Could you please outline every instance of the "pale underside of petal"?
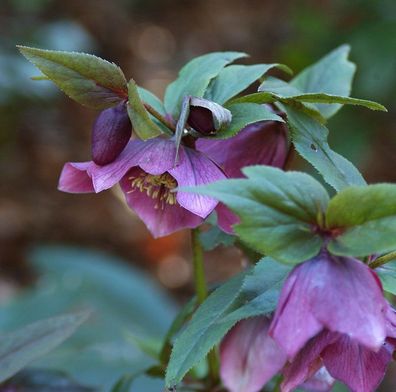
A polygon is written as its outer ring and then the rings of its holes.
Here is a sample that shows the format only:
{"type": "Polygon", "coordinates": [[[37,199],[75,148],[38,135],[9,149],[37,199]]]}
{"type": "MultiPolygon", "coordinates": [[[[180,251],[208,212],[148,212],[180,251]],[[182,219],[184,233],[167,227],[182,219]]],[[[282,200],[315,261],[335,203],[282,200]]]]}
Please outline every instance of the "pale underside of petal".
{"type": "Polygon", "coordinates": [[[376,353],[367,348],[359,344],[346,336],[343,336],[323,351],[322,355],[324,364],[331,375],[344,383],[354,392],[374,392],[384,376],[388,364],[391,360],[392,356],[388,347],[384,346],[376,353]]]}
{"type": "Polygon", "coordinates": [[[135,212],[144,223],[155,238],[165,236],[182,229],[189,228],[194,228],[200,225],[203,221],[203,219],[187,210],[178,204],[171,205],[166,203],[162,206],[158,206],[158,201],[150,197],[144,192],[131,188],[131,182],[128,178],[132,175],[137,178],[142,171],[136,168],[132,170],[121,180],[120,184],[126,198],[127,203],[131,209],[135,212]]]}
{"type": "Polygon", "coordinates": [[[258,392],[283,366],[286,360],[286,355],[268,334],[269,319],[263,316],[244,320],[238,323],[226,336],[223,340],[220,347],[221,369],[221,377],[224,384],[230,392],[258,392]]]}
{"type": "Polygon", "coordinates": [[[326,368],[322,366],[314,375],[303,384],[300,387],[303,391],[308,392],[329,392],[334,384],[335,380],[329,373],[326,368]]]}
{"type": "Polygon", "coordinates": [[[85,162],[75,163],[69,162],[64,165],[59,179],[58,188],[61,191],[71,193],[90,193],[94,192],[92,181],[90,177],[87,173],[87,169],[92,162],[85,162]]]}
{"type": "MultiPolygon", "coordinates": [[[[186,147],[180,149],[179,164],[168,171],[176,180],[179,187],[188,187],[204,185],[227,178],[219,167],[202,153],[186,147]]],[[[204,219],[211,213],[218,203],[218,201],[210,197],[188,192],[183,192],[179,191],[177,194],[177,200],[181,206],[204,219]]]]}
{"type": "Polygon", "coordinates": [[[249,125],[235,136],[224,140],[198,139],[197,144],[197,149],[205,153],[219,165],[229,177],[244,177],[241,171],[242,167],[261,164],[282,168],[285,163],[288,147],[286,129],[284,125],[276,122],[269,121],[249,125]]]}

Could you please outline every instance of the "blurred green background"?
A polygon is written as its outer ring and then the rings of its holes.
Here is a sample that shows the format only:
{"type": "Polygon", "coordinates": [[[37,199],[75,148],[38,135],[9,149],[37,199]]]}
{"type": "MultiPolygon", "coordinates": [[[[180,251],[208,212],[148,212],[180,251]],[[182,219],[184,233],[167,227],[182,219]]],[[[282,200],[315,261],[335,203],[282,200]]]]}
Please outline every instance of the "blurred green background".
{"type": "MultiPolygon", "coordinates": [[[[88,160],[90,155],[90,127],[97,113],[81,107],[61,94],[48,82],[33,82],[29,78],[39,73],[15,49],[16,44],[52,49],[83,51],[93,53],[119,64],[127,76],[162,97],[166,85],[174,79],[180,66],[193,57],[209,51],[236,50],[248,52],[252,62],[280,62],[289,65],[296,73],[342,43],[352,45],[351,59],[358,65],[352,96],[376,100],[388,107],[389,113],[371,112],[362,108],[346,107],[329,123],[331,146],[355,163],[369,182],[396,181],[396,2],[392,0],[285,0],[281,2],[273,0],[157,0],[0,0],[0,301],[5,306],[0,317],[0,328],[4,329],[79,306],[77,299],[83,300],[116,320],[115,327],[102,320],[98,340],[103,344],[123,339],[123,330],[157,339],[165,330],[175,312],[175,303],[181,303],[191,294],[188,237],[184,232],[154,242],[140,221],[119,202],[117,192],[108,192],[98,195],[68,195],[56,191],[58,177],[64,161],[88,160]],[[106,295],[99,301],[81,281],[84,267],[84,260],[77,267],[74,261],[105,257],[105,268],[120,264],[129,264],[132,288],[124,294],[111,297],[114,304],[104,306],[106,295]],[[166,305],[155,305],[166,310],[157,328],[147,329],[147,325],[158,323],[150,314],[141,315],[138,304],[122,300],[123,296],[137,297],[146,304],[153,292],[133,283],[133,278],[145,269],[147,283],[154,279],[159,286],[152,289],[167,291],[166,305]],[[41,297],[47,290],[42,278],[50,275],[53,297],[58,295],[60,299],[41,297]],[[31,285],[35,285],[36,305],[26,302],[31,285]],[[85,254],[87,248],[107,253],[85,254]],[[40,312],[36,312],[39,303],[44,304],[40,312]],[[110,313],[118,307],[117,317],[110,313]],[[60,244],[64,247],[43,246],[60,244]],[[114,256],[123,260],[114,262],[114,256]]],[[[218,249],[209,253],[206,266],[210,282],[220,281],[236,272],[244,261],[236,249],[218,249]]],[[[115,378],[128,370],[125,358],[137,355],[131,366],[133,370],[143,363],[132,344],[110,378],[115,378]]],[[[391,374],[381,390],[394,391],[396,387],[391,374]]],[[[111,293],[113,286],[101,280],[98,290],[111,293]]],[[[92,374],[88,370],[80,377],[83,382],[92,382],[92,374]]],[[[64,368],[79,377],[78,365],[64,368]]],[[[147,386],[140,390],[147,392],[159,390],[157,385],[147,386]]],[[[297,157],[294,168],[308,168],[297,157]]],[[[77,338],[73,348],[86,346],[82,345],[77,338]]],[[[89,368],[88,358],[83,368],[89,368]]]]}

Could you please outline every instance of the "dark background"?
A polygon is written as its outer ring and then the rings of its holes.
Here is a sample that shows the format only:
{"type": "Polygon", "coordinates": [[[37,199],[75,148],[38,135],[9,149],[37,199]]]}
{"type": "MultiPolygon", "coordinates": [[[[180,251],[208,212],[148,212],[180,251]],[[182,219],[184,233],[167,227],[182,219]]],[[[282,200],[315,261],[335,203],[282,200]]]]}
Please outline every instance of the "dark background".
{"type": "MultiPolygon", "coordinates": [[[[195,1],[115,0],[111,1],[97,0],[0,0],[0,299],[5,302],[20,286],[31,284],[36,276],[28,261],[30,248],[43,244],[60,244],[98,249],[121,257],[152,273],[180,301],[191,292],[188,235],[182,232],[154,242],[145,228],[120,201],[117,192],[108,191],[98,195],[69,195],[56,191],[58,176],[65,161],[89,160],[90,154],[90,127],[97,113],[78,105],[60,93],[48,82],[33,82],[29,78],[39,73],[14,49],[17,44],[53,49],[91,52],[119,64],[127,75],[162,98],[166,85],[175,78],[180,67],[193,57],[211,51],[234,50],[248,52],[251,56],[250,62],[280,62],[289,65],[296,73],[342,43],[349,43],[352,47],[351,58],[358,66],[352,96],[376,100],[388,107],[389,113],[371,112],[365,109],[353,107],[344,108],[329,124],[331,146],[355,163],[369,182],[396,181],[396,55],[396,2],[392,0],[277,1],[207,0],[195,1]]],[[[241,265],[241,255],[234,249],[219,249],[208,254],[207,270],[211,283],[232,275],[241,265]]],[[[293,167],[306,170],[305,164],[297,158],[293,167]]]]}

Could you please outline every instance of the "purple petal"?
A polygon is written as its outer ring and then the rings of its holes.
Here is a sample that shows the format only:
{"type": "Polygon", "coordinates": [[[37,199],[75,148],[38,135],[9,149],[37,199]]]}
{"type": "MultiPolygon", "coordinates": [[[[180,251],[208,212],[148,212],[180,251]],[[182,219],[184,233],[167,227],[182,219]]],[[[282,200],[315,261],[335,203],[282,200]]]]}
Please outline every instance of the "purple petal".
{"type": "Polygon", "coordinates": [[[302,384],[315,375],[315,374],[322,366],[322,361],[320,355],[324,348],[338,339],[338,334],[332,333],[328,331],[324,331],[312,338],[296,356],[291,363],[286,366],[283,375],[284,375],[284,379],[282,383],[282,392],[289,392],[293,390],[298,386],[302,384]]]}
{"type": "Polygon", "coordinates": [[[69,162],[64,165],[59,179],[58,188],[61,191],[71,193],[89,193],[94,192],[92,181],[90,177],[87,173],[87,168],[92,164],[90,162],[73,163],[69,162]]]}
{"type": "Polygon", "coordinates": [[[198,226],[202,223],[203,219],[178,205],[172,205],[166,204],[162,207],[156,206],[157,200],[147,196],[147,194],[136,189],[131,192],[131,181],[128,179],[130,175],[135,177],[144,172],[137,168],[130,171],[120,182],[121,187],[125,195],[127,203],[131,209],[133,209],[139,217],[146,225],[151,234],[156,238],[168,235],[176,231],[186,228],[194,228],[198,226]]]}
{"type": "Polygon", "coordinates": [[[335,380],[329,373],[325,367],[321,367],[310,379],[300,386],[300,390],[301,389],[307,392],[327,392],[331,390],[335,382],[335,380]]]}
{"type": "Polygon", "coordinates": [[[229,234],[234,234],[234,231],[232,226],[240,222],[240,221],[239,217],[235,214],[227,207],[222,203],[219,203],[216,208],[217,218],[217,223],[220,228],[220,229],[229,234]]]}
{"type": "Polygon", "coordinates": [[[388,364],[392,358],[390,350],[384,346],[378,352],[374,352],[367,348],[361,345],[344,335],[333,344],[327,347],[322,354],[324,363],[327,369],[332,376],[346,384],[354,392],[374,392],[383,378],[388,364]]]}
{"type": "Polygon", "coordinates": [[[307,340],[323,328],[336,332],[344,333],[371,349],[378,351],[385,339],[385,320],[384,313],[386,309],[386,305],[381,288],[377,281],[376,275],[364,264],[356,259],[332,256],[323,251],[320,255],[296,267],[291,273],[281,294],[280,302],[271,327],[271,333],[277,342],[292,356],[302,347],[307,340]]]}
{"type": "Polygon", "coordinates": [[[292,270],[284,284],[270,330],[270,334],[275,340],[286,352],[290,358],[293,358],[306,342],[321,331],[323,327],[312,314],[309,293],[309,280],[315,277],[310,272],[310,261],[299,265],[292,270]]]}
{"type": "MultiPolygon", "coordinates": [[[[179,164],[168,171],[176,180],[179,187],[188,187],[208,184],[226,178],[226,177],[219,167],[203,154],[189,148],[185,147],[180,149],[179,164]]],[[[179,191],[177,194],[177,200],[180,205],[186,209],[199,216],[205,218],[211,213],[218,203],[218,201],[210,197],[192,193],[179,191]]]]}
{"type": "Polygon", "coordinates": [[[223,340],[220,347],[221,371],[221,377],[224,384],[230,392],[258,392],[283,366],[286,360],[285,354],[268,334],[269,320],[265,317],[256,317],[241,321],[229,332],[223,340]]]}
{"type": "Polygon", "coordinates": [[[387,303],[385,316],[386,318],[386,331],[387,337],[396,338],[396,312],[394,308],[388,303],[387,303]]]}
{"type": "Polygon", "coordinates": [[[198,139],[196,143],[197,149],[203,152],[216,162],[220,166],[224,169],[225,173],[230,177],[244,177],[241,171],[243,167],[260,164],[282,168],[286,159],[288,147],[286,126],[279,122],[267,121],[249,125],[235,136],[225,140],[198,139]]]}

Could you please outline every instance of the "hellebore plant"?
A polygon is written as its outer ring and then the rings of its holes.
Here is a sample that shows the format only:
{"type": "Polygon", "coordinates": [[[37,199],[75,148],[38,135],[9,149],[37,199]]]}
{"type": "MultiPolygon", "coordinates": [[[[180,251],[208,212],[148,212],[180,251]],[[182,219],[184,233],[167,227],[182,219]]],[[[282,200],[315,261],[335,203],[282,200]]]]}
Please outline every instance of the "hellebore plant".
{"type": "Polygon", "coordinates": [[[145,373],[164,378],[167,390],[248,392],[271,391],[328,391],[339,381],[355,392],[373,392],[379,385],[394,354],[396,345],[396,314],[385,291],[396,295],[396,184],[368,184],[353,164],[332,150],[328,144],[326,122],[345,104],[358,105],[375,110],[387,111],[379,103],[349,97],[355,65],[348,60],[349,47],[344,44],[287,82],[267,75],[273,67],[291,74],[291,70],[283,64],[236,65],[231,63],[247,55],[237,52],[216,52],[197,57],[182,68],[177,79],[166,88],[163,102],[131,80],[128,84],[120,67],[92,55],[19,47],[21,53],[69,96],[80,104],[100,110],[92,131],[92,161],[65,163],[59,179],[59,190],[70,193],[101,192],[119,184],[127,204],[141,219],[156,238],[182,229],[192,229],[191,239],[196,297],[182,310],[167,334],[153,366],[145,373]],[[204,249],[218,245],[225,238],[242,249],[253,264],[208,294],[203,263],[204,249]],[[320,183],[308,174],[287,171],[295,152],[311,164],[335,192],[332,198],[320,183]],[[245,93],[258,80],[260,84],[256,93],[245,93]],[[206,359],[207,369],[199,372],[196,366],[206,359]],[[209,232],[201,232],[200,225],[213,225],[209,232]]]}

